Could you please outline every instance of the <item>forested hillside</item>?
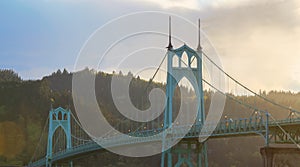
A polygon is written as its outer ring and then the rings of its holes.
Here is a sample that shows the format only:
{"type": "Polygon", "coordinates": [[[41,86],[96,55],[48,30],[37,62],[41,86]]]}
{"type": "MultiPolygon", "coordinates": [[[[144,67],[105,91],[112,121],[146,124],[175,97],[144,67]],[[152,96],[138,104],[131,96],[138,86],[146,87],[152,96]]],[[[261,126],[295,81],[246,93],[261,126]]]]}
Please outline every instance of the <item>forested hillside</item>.
{"type": "MultiPolygon", "coordinates": [[[[49,76],[45,76],[42,80],[28,81],[23,80],[14,72],[10,70],[0,70],[0,165],[15,164],[27,164],[32,156],[47,118],[48,112],[52,102],[54,107],[69,107],[74,111],[71,94],[72,78],[72,74],[64,70],[59,70],[49,76]],[[54,103],[49,100],[54,98],[54,103]]],[[[221,139],[209,141],[209,158],[211,166],[253,166],[255,165],[260,166],[261,160],[259,152],[259,148],[263,143],[261,138],[246,138],[221,139]],[[244,148],[238,147],[233,147],[238,144],[244,148]]],[[[117,74],[108,74],[99,71],[96,75],[96,94],[99,105],[108,119],[121,119],[111,99],[110,86],[111,79],[113,75],[117,75],[121,78],[133,75],[130,73],[123,75],[121,72],[117,74]]],[[[85,159],[101,159],[104,155],[106,158],[102,162],[104,166],[141,166],[141,164],[152,166],[158,164],[160,160],[160,155],[141,159],[121,157],[110,153],[99,153],[99,155],[94,155],[85,159]],[[119,161],[114,160],[108,161],[118,156],[119,161]]],[[[141,109],[148,105],[147,94],[147,90],[155,87],[159,87],[164,89],[165,85],[158,83],[154,83],[148,84],[148,81],[143,80],[138,77],[133,79],[130,86],[130,93],[131,99],[134,105],[141,109]]],[[[266,92],[262,91],[260,94],[281,104],[300,110],[300,94],[296,93],[277,91],[266,92]]],[[[287,118],[289,114],[255,96],[240,96],[236,98],[265,110],[272,111],[274,117],[287,118]]],[[[252,114],[241,112],[245,109],[240,105],[227,99],[224,114],[229,117],[248,116],[252,114]]],[[[205,91],[205,107],[207,111],[210,103],[211,91],[205,91]]],[[[179,106],[179,96],[175,98],[175,106],[179,106]]],[[[95,73],[93,70],[85,69],[86,71],[95,73]]],[[[183,90],[189,93],[188,87],[183,90]]],[[[92,163],[88,166],[95,166],[92,163]]],[[[178,92],[174,94],[178,96],[178,92]]]]}

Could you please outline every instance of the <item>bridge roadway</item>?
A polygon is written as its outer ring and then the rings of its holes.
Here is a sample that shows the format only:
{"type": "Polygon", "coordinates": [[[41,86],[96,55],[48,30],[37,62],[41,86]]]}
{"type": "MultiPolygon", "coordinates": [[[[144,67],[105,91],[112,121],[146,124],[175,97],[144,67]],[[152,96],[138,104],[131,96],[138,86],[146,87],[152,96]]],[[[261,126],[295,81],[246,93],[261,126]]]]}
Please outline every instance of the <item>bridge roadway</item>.
{"type": "MultiPolygon", "coordinates": [[[[290,136],[295,142],[300,143],[300,129],[299,131],[300,120],[299,118],[295,119],[287,119],[274,122],[275,121],[270,121],[267,126],[266,121],[261,118],[232,120],[233,119],[222,121],[220,122],[209,137],[210,139],[213,138],[239,137],[244,136],[252,136],[259,135],[264,136],[268,128],[269,138],[270,142],[277,143],[292,143],[290,136]],[[280,129],[279,125],[284,129],[287,133],[282,132],[282,129],[280,129]]],[[[105,138],[99,139],[104,145],[111,147],[118,147],[123,145],[127,145],[143,143],[148,142],[161,142],[162,134],[153,136],[155,134],[161,133],[163,129],[157,129],[153,130],[145,130],[129,134],[135,136],[145,136],[149,137],[148,140],[143,139],[126,137],[127,138],[121,138],[117,136],[113,136],[105,138]]],[[[97,151],[103,149],[95,141],[91,140],[91,141],[81,145],[52,154],[52,163],[63,161],[71,160],[77,157],[97,151]]],[[[193,139],[198,140],[199,136],[204,137],[211,133],[205,132],[200,132],[201,127],[197,126],[193,126],[189,132],[185,135],[184,139],[193,139]]],[[[167,135],[166,140],[173,138],[173,139],[182,136],[183,129],[187,129],[187,126],[175,126],[167,131],[167,135]]],[[[39,160],[29,164],[30,167],[44,166],[46,163],[46,157],[39,160]]]]}

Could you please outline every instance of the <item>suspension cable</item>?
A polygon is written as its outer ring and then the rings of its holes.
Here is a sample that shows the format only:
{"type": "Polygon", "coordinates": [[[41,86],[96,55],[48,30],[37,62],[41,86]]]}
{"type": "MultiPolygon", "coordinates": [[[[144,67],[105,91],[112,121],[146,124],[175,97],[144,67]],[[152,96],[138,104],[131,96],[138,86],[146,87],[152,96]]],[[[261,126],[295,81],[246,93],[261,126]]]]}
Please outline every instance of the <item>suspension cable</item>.
{"type": "MultiPolygon", "coordinates": [[[[274,100],[271,100],[251,90],[251,89],[244,85],[240,82],[235,79],[230,75],[227,73],[219,66],[210,58],[209,57],[205,52],[202,52],[205,57],[216,67],[223,73],[228,77],[231,79],[239,85],[250,92],[264,100],[268,102],[281,108],[285,109],[291,112],[291,108],[285,106],[273,101],[274,100]]],[[[300,112],[296,110],[292,110],[293,111],[295,112],[300,113],[300,112]]]]}
{"type": "Polygon", "coordinates": [[[72,137],[77,140],[87,142],[93,141],[91,140],[83,139],[75,136],[71,134],[72,137]]]}
{"type": "Polygon", "coordinates": [[[159,65],[152,77],[150,79],[145,89],[146,92],[147,89],[150,85],[156,76],[164,61],[168,54],[166,53],[159,65]]]}
{"type": "Polygon", "coordinates": [[[241,101],[231,96],[230,95],[223,92],[208,82],[204,79],[201,80],[217,91],[223,95],[240,104],[247,108],[252,109],[256,111],[262,112],[266,112],[255,107],[241,101]]]}
{"type": "MultiPolygon", "coordinates": [[[[71,115],[75,121],[78,126],[82,129],[84,130],[86,128],[82,127],[83,126],[79,123],[81,122],[78,122],[78,121],[73,114],[72,112],[71,115]]],[[[95,137],[87,131],[84,131],[88,136],[92,138],[92,136],[95,137]]],[[[108,134],[114,130],[112,129],[109,130],[109,131],[104,134],[104,136],[108,134]]],[[[121,124],[121,123],[120,121],[117,125],[117,126],[121,124]]]]}
{"type": "MultiPolygon", "coordinates": [[[[206,81],[207,80],[202,79],[204,82],[212,87],[220,93],[226,96],[227,97],[228,97],[242,105],[243,105],[251,109],[254,109],[255,111],[264,112],[262,113],[266,113],[268,112],[264,111],[257,109],[257,108],[245,103],[241,102],[241,101],[236,99],[229,95],[224,93],[206,81]]],[[[272,123],[275,123],[277,127],[279,127],[282,132],[287,135],[287,136],[292,142],[292,143],[296,145],[299,150],[300,148],[300,146],[290,135],[278,122],[270,113],[268,113],[272,120],[273,120],[272,123]]]]}
{"type": "Polygon", "coordinates": [[[31,163],[34,158],[34,156],[35,156],[38,149],[39,148],[42,141],[42,139],[44,135],[44,133],[46,129],[47,125],[49,122],[49,117],[47,117],[46,123],[45,123],[42,131],[41,136],[40,138],[37,146],[32,157],[31,157],[30,161],[31,163]]]}
{"type": "MultiPolygon", "coordinates": [[[[150,85],[153,81],[161,67],[166,58],[168,54],[166,53],[163,58],[158,67],[153,75],[150,79],[144,91],[145,92],[147,92],[147,90],[150,85]]],[[[141,123],[143,124],[139,126],[132,132],[137,132],[137,130],[144,126],[146,123],[145,121],[144,123],[141,123]]]]}
{"type": "Polygon", "coordinates": [[[270,113],[269,115],[273,121],[276,125],[278,127],[279,127],[282,132],[286,134],[288,138],[292,141],[292,143],[296,145],[298,149],[300,149],[300,145],[291,137],[289,133],[285,130],[284,129],[277,121],[270,113]]]}

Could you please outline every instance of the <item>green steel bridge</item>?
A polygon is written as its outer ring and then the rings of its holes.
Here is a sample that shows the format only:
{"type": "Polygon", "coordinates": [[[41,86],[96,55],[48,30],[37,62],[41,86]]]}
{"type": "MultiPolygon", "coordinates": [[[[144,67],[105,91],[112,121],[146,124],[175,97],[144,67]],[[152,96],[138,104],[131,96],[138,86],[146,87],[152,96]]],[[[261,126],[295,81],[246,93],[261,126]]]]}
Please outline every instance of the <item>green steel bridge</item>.
{"type": "MultiPolygon", "coordinates": [[[[247,119],[229,120],[224,120],[219,122],[217,126],[209,137],[209,139],[214,138],[236,137],[243,136],[252,136],[259,135],[266,139],[266,144],[272,143],[275,144],[289,144],[300,143],[300,118],[295,118],[291,119],[268,121],[268,116],[261,116],[247,119]]],[[[103,149],[98,143],[99,142],[112,147],[119,147],[123,145],[131,145],[148,142],[160,142],[161,136],[154,137],[149,140],[139,139],[132,140],[130,137],[126,138],[121,138],[112,134],[108,134],[106,138],[97,139],[97,143],[86,134],[77,130],[75,134],[71,134],[72,138],[72,147],[53,153],[51,159],[52,163],[63,161],[94,152],[103,149]]],[[[193,144],[197,144],[199,136],[205,136],[205,133],[201,134],[200,132],[201,126],[193,126],[189,132],[187,133],[182,141],[193,141],[187,143],[193,144]]],[[[185,126],[176,126],[166,133],[168,134],[165,140],[170,140],[174,138],[180,138],[182,130],[186,128],[185,126]]],[[[143,130],[131,133],[128,134],[134,136],[150,136],[162,132],[164,128],[157,129],[143,130]]],[[[45,166],[47,160],[46,153],[44,157],[29,164],[29,166],[45,166]]],[[[62,108],[52,109],[52,112],[65,112],[69,113],[71,112],[62,108]]],[[[75,117],[72,115],[71,119],[74,121],[74,127],[79,128],[75,117]]],[[[74,129],[73,131],[70,133],[74,133],[74,129]]]]}
{"type": "MultiPolygon", "coordinates": [[[[190,167],[195,166],[208,166],[207,157],[207,149],[206,141],[210,139],[217,138],[235,137],[244,136],[261,136],[265,142],[265,148],[272,144],[292,144],[300,148],[300,115],[298,111],[289,107],[279,104],[261,95],[256,93],[236,80],[215,63],[202,49],[200,45],[200,29],[199,32],[199,44],[197,49],[195,50],[185,44],[175,50],[171,43],[171,35],[169,38],[169,44],[166,55],[163,60],[167,58],[167,66],[168,72],[166,90],[166,106],[163,113],[160,117],[153,122],[149,123],[142,122],[138,126],[134,125],[120,126],[115,128],[120,132],[128,135],[119,135],[113,131],[111,131],[99,137],[93,137],[82,125],[75,114],[71,110],[62,108],[51,109],[40,140],[29,166],[32,167],[44,166],[49,167],[62,162],[68,162],[69,166],[73,166],[72,159],[90,154],[99,151],[105,151],[103,144],[107,148],[111,148],[134,147],[140,144],[149,144],[166,143],[178,140],[177,146],[167,149],[161,148],[162,155],[161,160],[161,167],[166,166],[181,166],[183,163],[190,167]],[[196,121],[189,124],[183,124],[180,122],[174,122],[174,111],[172,98],[176,87],[182,78],[187,78],[190,82],[194,89],[195,93],[194,99],[198,102],[196,121]],[[223,96],[229,101],[243,107],[246,111],[235,111],[233,108],[231,112],[249,113],[245,118],[232,118],[228,116],[223,116],[218,120],[205,121],[207,113],[204,108],[204,85],[208,87],[216,94],[223,96]],[[229,82],[239,87],[243,91],[233,92],[229,90],[223,90],[203,76],[203,64],[209,64],[214,70],[214,75],[221,75],[229,82]],[[239,97],[243,96],[259,98],[264,102],[279,108],[286,117],[278,119],[274,117],[272,111],[266,111],[255,105],[251,104],[239,97]],[[195,163],[190,153],[195,153],[197,158],[195,163]]],[[[185,113],[189,113],[188,104],[186,104],[185,113]]]]}

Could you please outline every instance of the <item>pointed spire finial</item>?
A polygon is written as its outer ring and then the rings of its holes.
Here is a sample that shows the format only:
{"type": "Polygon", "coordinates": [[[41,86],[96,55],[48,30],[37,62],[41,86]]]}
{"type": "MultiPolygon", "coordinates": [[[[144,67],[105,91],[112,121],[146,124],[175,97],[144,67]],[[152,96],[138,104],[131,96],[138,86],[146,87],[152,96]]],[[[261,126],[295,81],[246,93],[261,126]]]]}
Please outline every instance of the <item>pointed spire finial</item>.
{"type": "Polygon", "coordinates": [[[170,50],[173,48],[173,47],[171,43],[171,16],[169,16],[169,43],[167,47],[169,51],[170,50]]]}
{"type": "Polygon", "coordinates": [[[200,28],[200,19],[198,19],[198,44],[197,51],[201,51],[202,50],[201,43],[201,37],[200,33],[201,35],[200,28]]]}

